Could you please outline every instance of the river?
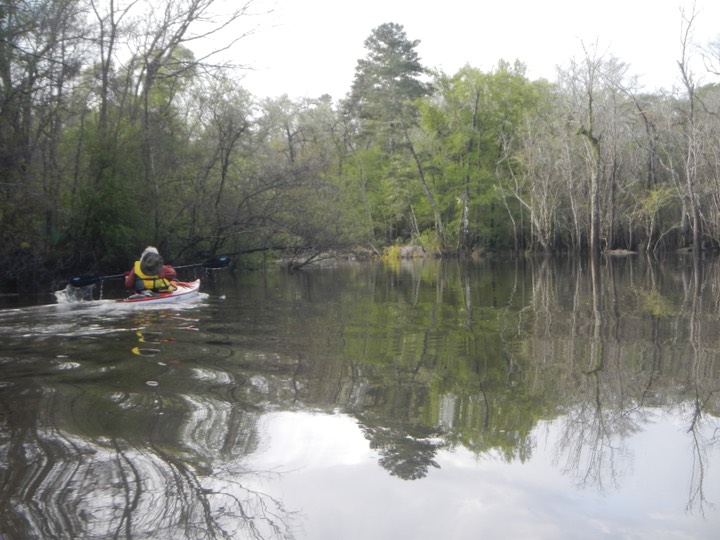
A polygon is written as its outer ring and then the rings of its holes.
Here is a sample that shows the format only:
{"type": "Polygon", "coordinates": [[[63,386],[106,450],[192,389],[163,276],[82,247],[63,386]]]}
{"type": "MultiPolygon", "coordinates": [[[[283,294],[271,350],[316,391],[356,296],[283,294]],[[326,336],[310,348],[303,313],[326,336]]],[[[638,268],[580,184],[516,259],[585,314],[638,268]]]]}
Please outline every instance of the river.
{"type": "Polygon", "coordinates": [[[125,306],[109,300],[122,294],[110,281],[83,301],[49,297],[44,305],[5,304],[0,313],[0,536],[4,540],[46,539],[388,539],[717,539],[720,527],[720,261],[708,258],[699,270],[680,255],[659,262],[634,256],[604,259],[596,269],[576,260],[409,261],[379,264],[351,262],[290,273],[280,270],[205,273],[199,298],[184,304],[151,307],[125,306]]]}

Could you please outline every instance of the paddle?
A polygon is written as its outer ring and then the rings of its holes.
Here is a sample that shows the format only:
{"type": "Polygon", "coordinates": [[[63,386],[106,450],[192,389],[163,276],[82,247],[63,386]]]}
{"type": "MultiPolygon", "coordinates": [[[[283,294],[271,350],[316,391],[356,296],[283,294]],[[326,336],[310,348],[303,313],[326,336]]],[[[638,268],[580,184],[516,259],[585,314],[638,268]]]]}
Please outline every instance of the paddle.
{"type": "Polygon", "coordinates": [[[226,255],[221,255],[205,261],[201,263],[189,264],[187,265],[173,266],[174,269],[179,269],[197,267],[201,266],[208,269],[220,269],[228,266],[231,260],[230,256],[226,255]]]}
{"type": "MultiPolygon", "coordinates": [[[[200,263],[191,264],[178,266],[174,266],[175,270],[179,269],[197,267],[201,267],[209,269],[220,269],[228,266],[231,261],[230,255],[221,255],[200,263]]],[[[77,276],[70,279],[69,284],[74,287],[82,287],[94,284],[106,280],[124,278],[125,274],[124,273],[118,274],[102,276],[77,276]]]]}

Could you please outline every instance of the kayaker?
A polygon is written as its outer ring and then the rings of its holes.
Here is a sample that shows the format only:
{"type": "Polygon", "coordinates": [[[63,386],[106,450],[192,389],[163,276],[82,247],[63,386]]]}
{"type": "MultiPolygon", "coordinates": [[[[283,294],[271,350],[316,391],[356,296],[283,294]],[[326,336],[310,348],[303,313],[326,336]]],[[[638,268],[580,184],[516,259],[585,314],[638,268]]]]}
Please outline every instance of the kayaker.
{"type": "Polygon", "coordinates": [[[173,283],[176,277],[176,273],[174,269],[171,265],[164,265],[162,257],[154,246],[147,246],[143,252],[139,260],[135,261],[133,268],[126,276],[126,288],[134,290],[138,294],[150,295],[154,293],[175,291],[176,287],[173,283]]]}

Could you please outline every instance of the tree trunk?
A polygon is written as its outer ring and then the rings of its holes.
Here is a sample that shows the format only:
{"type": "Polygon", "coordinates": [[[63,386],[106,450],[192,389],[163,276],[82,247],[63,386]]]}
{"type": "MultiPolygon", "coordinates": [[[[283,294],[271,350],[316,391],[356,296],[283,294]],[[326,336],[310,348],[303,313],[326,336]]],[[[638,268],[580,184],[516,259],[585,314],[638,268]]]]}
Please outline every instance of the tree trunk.
{"type": "Polygon", "coordinates": [[[599,257],[601,251],[600,238],[600,173],[601,169],[600,164],[600,141],[588,130],[583,128],[579,131],[586,139],[590,156],[590,231],[589,245],[590,252],[593,257],[599,257]]]}
{"type": "Polygon", "coordinates": [[[426,180],[423,166],[407,133],[405,133],[406,141],[416,165],[420,181],[429,203],[432,209],[434,214],[436,230],[440,244],[441,251],[445,252],[447,248],[447,244],[442,217],[441,211],[429,186],[426,180]]]}
{"type": "Polygon", "coordinates": [[[462,205],[461,232],[460,230],[459,248],[463,250],[468,254],[472,248],[471,242],[469,225],[470,219],[470,199],[469,186],[470,180],[468,175],[466,174],[463,188],[462,205]]]}
{"type": "Polygon", "coordinates": [[[688,99],[687,124],[686,123],[687,150],[685,164],[685,172],[687,192],[692,229],[693,254],[698,260],[702,253],[702,228],[700,206],[700,199],[697,185],[699,144],[696,123],[695,110],[696,88],[690,68],[689,61],[689,53],[691,42],[691,31],[697,13],[694,9],[688,17],[683,14],[684,20],[682,38],[682,58],[678,63],[688,99]]]}

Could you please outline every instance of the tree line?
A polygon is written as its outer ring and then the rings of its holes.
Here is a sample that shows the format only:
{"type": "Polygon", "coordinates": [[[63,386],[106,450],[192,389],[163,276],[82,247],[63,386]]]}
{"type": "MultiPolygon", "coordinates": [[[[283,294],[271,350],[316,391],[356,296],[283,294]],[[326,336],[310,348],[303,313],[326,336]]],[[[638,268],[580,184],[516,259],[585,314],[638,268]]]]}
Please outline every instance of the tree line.
{"type": "Polygon", "coordinates": [[[683,14],[683,36],[678,48],[678,90],[644,94],[624,63],[593,48],[558,71],[557,81],[529,80],[524,64],[502,61],[488,73],[467,65],[452,75],[425,67],[402,25],[390,22],[373,29],[365,43],[367,55],[357,61],[354,80],[346,98],[256,98],[243,89],[235,67],[215,61],[228,42],[201,56],[192,49],[198,38],[210,38],[248,16],[253,1],[247,0],[220,17],[217,0],[24,0],[0,3],[0,259],[5,287],[82,270],[115,270],[128,266],[146,244],[156,244],[169,262],[224,252],[281,256],[301,266],[323,255],[361,247],[379,253],[394,245],[414,243],[432,254],[458,255],[501,250],[557,252],[581,252],[619,249],[647,251],[720,247],[720,86],[701,82],[720,75],[720,42],[698,49],[691,36],[696,14],[683,14]],[[704,60],[702,74],[692,71],[698,57],[704,60]]]}

